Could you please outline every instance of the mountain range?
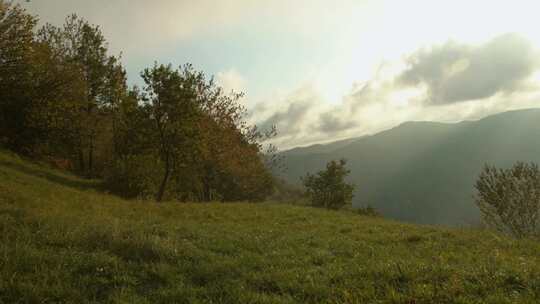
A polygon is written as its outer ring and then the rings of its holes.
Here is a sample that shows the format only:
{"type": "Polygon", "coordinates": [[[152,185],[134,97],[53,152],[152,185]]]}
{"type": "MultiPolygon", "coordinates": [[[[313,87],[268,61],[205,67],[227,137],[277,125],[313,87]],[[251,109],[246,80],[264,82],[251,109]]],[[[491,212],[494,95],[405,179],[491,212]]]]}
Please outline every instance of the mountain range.
{"type": "Polygon", "coordinates": [[[370,205],[379,210],[384,216],[395,219],[424,224],[465,225],[477,225],[480,221],[480,213],[474,202],[474,183],[485,164],[507,167],[518,161],[533,162],[540,162],[540,109],[528,109],[500,113],[480,120],[455,123],[423,122],[407,122],[389,130],[373,135],[360,137],[327,144],[293,149],[283,152],[286,170],[282,175],[285,180],[294,184],[300,184],[300,177],[309,172],[315,172],[324,168],[325,164],[330,160],[344,158],[348,160],[347,166],[352,171],[348,179],[356,185],[353,207],[370,205]]]}

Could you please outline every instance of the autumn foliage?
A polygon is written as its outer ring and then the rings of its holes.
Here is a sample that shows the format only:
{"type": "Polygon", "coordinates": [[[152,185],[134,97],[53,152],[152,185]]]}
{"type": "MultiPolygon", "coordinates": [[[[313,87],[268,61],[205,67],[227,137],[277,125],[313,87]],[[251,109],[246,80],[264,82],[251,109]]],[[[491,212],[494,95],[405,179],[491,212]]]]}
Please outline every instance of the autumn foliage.
{"type": "Polygon", "coordinates": [[[99,26],[93,25],[75,15],[68,16],[63,26],[59,27],[47,24],[37,29],[37,19],[29,14],[20,6],[0,0],[0,144],[17,152],[50,161],[54,166],[72,170],[83,176],[104,179],[109,189],[127,197],[151,198],[156,200],[199,201],[219,200],[223,201],[262,200],[273,190],[273,179],[265,162],[262,142],[275,134],[274,130],[264,131],[246,123],[246,111],[240,103],[241,93],[225,93],[212,79],[188,64],[178,67],[157,63],[141,72],[144,87],[128,87],[126,73],[121,63],[121,57],[109,54],[106,40],[99,26]]]}

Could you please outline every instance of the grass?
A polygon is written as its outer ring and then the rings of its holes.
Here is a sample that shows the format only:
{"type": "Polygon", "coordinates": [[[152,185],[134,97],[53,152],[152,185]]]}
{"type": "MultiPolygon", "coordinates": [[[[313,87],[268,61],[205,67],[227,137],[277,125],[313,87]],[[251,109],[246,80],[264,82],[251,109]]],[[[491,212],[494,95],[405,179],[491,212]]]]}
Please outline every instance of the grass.
{"type": "Polygon", "coordinates": [[[0,151],[0,303],[538,303],[540,299],[540,244],[532,240],[514,240],[485,231],[410,225],[351,213],[277,204],[158,204],[147,202],[127,201],[99,192],[99,182],[84,180],[25,161],[12,154],[0,151]]]}

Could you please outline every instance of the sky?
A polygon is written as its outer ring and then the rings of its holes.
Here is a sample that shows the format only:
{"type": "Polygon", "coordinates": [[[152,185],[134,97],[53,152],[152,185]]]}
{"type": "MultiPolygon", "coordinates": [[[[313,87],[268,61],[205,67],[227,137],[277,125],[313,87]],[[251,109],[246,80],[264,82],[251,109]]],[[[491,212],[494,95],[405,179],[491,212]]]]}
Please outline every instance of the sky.
{"type": "Polygon", "coordinates": [[[177,65],[188,63],[214,77],[227,92],[232,90],[245,92],[243,102],[248,110],[248,120],[262,128],[276,125],[279,135],[272,141],[282,149],[377,133],[407,121],[431,121],[452,122],[477,119],[503,111],[540,106],[540,29],[537,20],[540,5],[537,1],[463,0],[446,1],[430,0],[201,0],[32,0],[19,2],[30,12],[39,16],[41,21],[60,25],[68,14],[74,13],[101,27],[108,41],[112,54],[121,54],[131,84],[141,84],[139,72],[156,62],[177,65]]]}

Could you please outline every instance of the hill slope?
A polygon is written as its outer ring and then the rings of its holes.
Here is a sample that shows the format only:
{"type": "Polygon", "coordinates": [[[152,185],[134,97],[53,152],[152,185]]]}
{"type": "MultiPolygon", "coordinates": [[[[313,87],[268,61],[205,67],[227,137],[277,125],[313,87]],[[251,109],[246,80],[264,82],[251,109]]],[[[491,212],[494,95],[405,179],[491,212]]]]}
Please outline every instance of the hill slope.
{"type": "MultiPolygon", "coordinates": [[[[474,183],[485,162],[499,166],[508,166],[518,160],[540,162],[540,109],[531,109],[503,113],[477,121],[449,124],[429,122],[409,122],[387,131],[371,136],[361,138],[320,154],[307,149],[284,152],[287,171],[285,177],[289,182],[297,183],[300,177],[307,172],[319,170],[331,159],[345,158],[349,160],[349,167],[352,171],[351,180],[358,185],[354,205],[371,204],[388,217],[419,223],[459,225],[477,223],[479,219],[479,213],[472,200],[474,183]]],[[[320,146],[316,151],[325,151],[320,146]]]]}
{"type": "Polygon", "coordinates": [[[365,217],[350,213],[272,204],[158,204],[146,202],[129,202],[98,192],[96,182],[86,181],[24,161],[0,150],[0,303],[46,303],[59,302],[82,303],[382,303],[477,303],[481,301],[503,303],[534,303],[540,298],[540,245],[532,241],[514,241],[482,231],[446,229],[412,225],[365,217]]]}

